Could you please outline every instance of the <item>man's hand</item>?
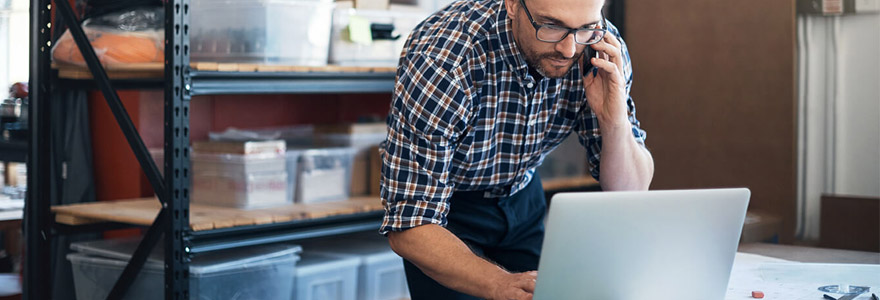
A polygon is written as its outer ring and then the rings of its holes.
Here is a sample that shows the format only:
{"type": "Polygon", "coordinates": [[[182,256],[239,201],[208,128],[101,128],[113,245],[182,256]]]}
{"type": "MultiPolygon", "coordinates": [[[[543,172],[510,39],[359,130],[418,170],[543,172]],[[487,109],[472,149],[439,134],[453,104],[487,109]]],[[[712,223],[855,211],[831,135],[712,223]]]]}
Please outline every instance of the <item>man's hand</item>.
{"type": "Polygon", "coordinates": [[[533,295],[536,281],[537,271],[530,271],[530,272],[506,274],[497,279],[491,300],[531,300],[533,295]]]}
{"type": "Polygon", "coordinates": [[[530,300],[534,289],[537,272],[516,273],[512,274],[495,264],[477,255],[460,239],[445,228],[435,224],[426,224],[398,232],[389,232],[389,241],[393,250],[399,255],[415,265],[428,276],[444,286],[457,291],[483,299],[500,300],[530,300]]]}
{"type": "Polygon", "coordinates": [[[626,102],[627,98],[626,87],[626,79],[623,74],[624,62],[621,50],[621,44],[614,34],[605,33],[603,40],[590,46],[599,54],[599,58],[593,57],[584,57],[580,59],[590,59],[593,66],[598,69],[596,73],[588,72],[584,79],[584,86],[590,107],[597,117],[600,125],[620,125],[624,122],[628,122],[626,102]]]}

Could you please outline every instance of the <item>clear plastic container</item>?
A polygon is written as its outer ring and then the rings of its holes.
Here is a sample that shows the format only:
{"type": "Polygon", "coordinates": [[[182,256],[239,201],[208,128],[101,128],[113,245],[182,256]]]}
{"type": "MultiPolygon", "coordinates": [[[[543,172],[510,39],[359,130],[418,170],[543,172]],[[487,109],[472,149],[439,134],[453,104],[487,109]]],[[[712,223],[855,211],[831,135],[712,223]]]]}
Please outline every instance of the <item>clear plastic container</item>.
{"type": "Polygon", "coordinates": [[[312,66],[322,66],[327,64],[332,12],[335,4],[330,0],[193,0],[191,6],[191,41],[192,61],[229,62],[239,62],[312,66]]]}
{"type": "MultiPolygon", "coordinates": [[[[205,300],[220,299],[288,299],[293,289],[293,280],[300,247],[287,245],[270,245],[215,252],[195,257],[190,265],[189,275],[191,299],[205,300]]],[[[74,243],[71,247],[84,252],[67,254],[67,259],[71,262],[77,299],[103,299],[107,296],[129,260],[139,240],[126,239],[120,240],[95,241],[84,243],[74,243]]],[[[164,273],[161,247],[157,246],[123,299],[154,299],[163,292],[164,280],[164,273]]]]}
{"type": "Polygon", "coordinates": [[[307,241],[301,243],[305,252],[335,255],[357,258],[360,262],[358,270],[358,300],[393,300],[409,298],[409,291],[407,285],[402,258],[392,251],[386,238],[379,236],[377,232],[372,232],[307,241]]]}
{"type": "Polygon", "coordinates": [[[234,154],[215,154],[193,153],[191,159],[193,166],[193,173],[197,175],[228,176],[240,176],[248,174],[263,173],[273,173],[284,172],[286,169],[284,165],[286,156],[279,154],[242,155],[234,154]]]}
{"type": "Polygon", "coordinates": [[[237,176],[223,175],[218,176],[201,173],[196,173],[193,178],[192,203],[247,209],[258,209],[286,205],[291,203],[290,199],[287,194],[288,177],[286,171],[268,173],[257,173],[237,176]]]}
{"type": "Polygon", "coordinates": [[[430,14],[419,10],[405,10],[401,11],[389,10],[367,10],[363,9],[357,10],[353,9],[351,2],[337,2],[338,4],[333,14],[333,27],[330,45],[330,63],[337,65],[360,66],[380,66],[393,67],[397,65],[405,43],[411,31],[430,14]],[[396,40],[382,39],[374,39],[370,45],[355,43],[350,40],[348,27],[351,16],[358,16],[366,19],[372,24],[393,24],[394,28],[393,35],[400,35],[396,40]]]}
{"type": "Polygon", "coordinates": [[[357,273],[359,262],[358,258],[304,252],[296,270],[294,287],[293,300],[349,300],[356,299],[358,275],[357,273]]]}
{"type": "Polygon", "coordinates": [[[291,179],[290,184],[296,184],[292,192],[297,203],[314,203],[348,199],[350,192],[352,164],[354,149],[350,148],[325,148],[323,149],[289,150],[287,155],[288,161],[287,167],[289,172],[295,172],[294,178],[291,179]]]}
{"type": "Polygon", "coordinates": [[[351,187],[350,191],[352,196],[364,195],[369,194],[370,180],[369,170],[370,162],[370,151],[371,147],[377,146],[385,140],[387,133],[369,133],[343,134],[323,134],[316,136],[316,139],[327,145],[331,145],[335,147],[350,147],[354,149],[352,168],[351,187]]]}

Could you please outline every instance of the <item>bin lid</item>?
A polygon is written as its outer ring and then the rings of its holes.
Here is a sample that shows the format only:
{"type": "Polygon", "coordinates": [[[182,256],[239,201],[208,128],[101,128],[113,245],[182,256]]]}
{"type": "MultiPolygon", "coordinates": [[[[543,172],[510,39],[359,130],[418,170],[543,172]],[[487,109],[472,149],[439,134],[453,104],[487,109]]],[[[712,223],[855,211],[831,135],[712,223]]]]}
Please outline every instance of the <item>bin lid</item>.
{"type": "Polygon", "coordinates": [[[334,270],[350,268],[352,269],[357,268],[360,264],[360,259],[350,256],[345,256],[321,253],[309,252],[302,252],[301,259],[297,264],[295,272],[300,275],[322,272],[330,270],[334,270]]]}
{"type": "Polygon", "coordinates": [[[348,255],[360,257],[366,263],[396,259],[400,258],[391,248],[387,240],[375,233],[371,232],[368,234],[360,234],[337,236],[326,238],[301,242],[302,247],[309,252],[313,252],[348,255]]]}
{"type": "MultiPolygon", "coordinates": [[[[190,273],[194,274],[213,273],[230,269],[243,268],[258,266],[281,259],[292,257],[296,258],[302,248],[297,245],[277,245],[264,245],[210,252],[193,257],[190,267],[190,273]]],[[[111,239],[71,243],[70,249],[97,258],[105,258],[120,261],[124,263],[130,260],[141,239],[139,236],[131,238],[111,239]]],[[[163,243],[160,241],[147,258],[147,265],[154,265],[161,269],[164,263],[163,243]]]]}

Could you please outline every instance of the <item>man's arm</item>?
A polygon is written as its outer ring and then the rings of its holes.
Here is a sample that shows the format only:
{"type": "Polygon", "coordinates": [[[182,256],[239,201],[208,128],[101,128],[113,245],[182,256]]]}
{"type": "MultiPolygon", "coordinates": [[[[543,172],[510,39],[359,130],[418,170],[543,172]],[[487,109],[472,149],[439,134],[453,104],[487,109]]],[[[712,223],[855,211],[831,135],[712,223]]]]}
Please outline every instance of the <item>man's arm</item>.
{"type": "Polygon", "coordinates": [[[381,195],[386,211],[381,231],[388,234],[389,242],[396,253],[414,264],[427,275],[446,287],[465,293],[489,299],[531,299],[535,273],[510,274],[499,267],[477,256],[460,240],[444,228],[449,207],[448,200],[454,189],[454,183],[450,182],[450,171],[455,142],[467,127],[470,111],[466,79],[457,77],[464,72],[444,69],[445,64],[426,55],[410,52],[401,61],[388,123],[388,134],[383,150],[382,185],[381,195]]]}
{"type": "Polygon", "coordinates": [[[628,122],[623,122],[619,124],[604,124],[600,123],[603,141],[601,154],[600,185],[604,191],[635,190],[647,190],[653,177],[654,167],[653,158],[648,150],[634,139],[632,133],[632,125],[628,122]]]}
{"type": "Polygon", "coordinates": [[[431,224],[420,226],[399,232],[390,232],[388,236],[391,246],[394,251],[414,264],[427,275],[448,288],[481,298],[506,300],[511,299],[530,299],[534,289],[537,272],[517,273],[509,273],[498,266],[474,254],[461,240],[446,229],[438,225],[431,224]]]}
{"type": "MultiPolygon", "coordinates": [[[[644,146],[644,132],[638,128],[638,122],[635,117],[635,107],[629,94],[632,82],[632,66],[626,46],[616,29],[612,25],[602,42],[589,46],[601,54],[601,58],[588,58],[598,70],[594,75],[585,75],[584,82],[587,100],[598,124],[601,137],[601,151],[592,148],[591,163],[596,167],[601,156],[601,167],[599,171],[600,185],[604,191],[625,190],[647,190],[653,177],[654,167],[653,159],[650,153],[644,146]]],[[[598,139],[593,132],[583,132],[582,137],[592,135],[592,143],[584,143],[590,147],[598,147],[598,139]]],[[[586,123],[582,123],[583,128],[589,127],[586,123]]]]}

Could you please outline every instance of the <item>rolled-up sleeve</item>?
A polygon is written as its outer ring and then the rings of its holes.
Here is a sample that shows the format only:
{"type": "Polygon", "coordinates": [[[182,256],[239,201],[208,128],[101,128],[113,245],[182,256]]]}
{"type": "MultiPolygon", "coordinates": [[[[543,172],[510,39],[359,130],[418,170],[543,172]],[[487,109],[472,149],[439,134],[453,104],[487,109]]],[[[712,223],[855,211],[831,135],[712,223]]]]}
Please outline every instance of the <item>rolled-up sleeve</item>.
{"type": "MultiPolygon", "coordinates": [[[[578,121],[575,128],[581,143],[586,149],[587,159],[591,174],[596,180],[600,180],[599,176],[600,172],[600,157],[602,146],[602,140],[598,120],[586,103],[585,109],[582,109],[578,117],[578,121]]],[[[609,32],[616,35],[621,44],[621,50],[624,60],[624,75],[627,79],[626,86],[627,97],[626,104],[628,111],[628,119],[632,126],[631,130],[636,142],[643,146],[645,146],[646,132],[640,128],[640,123],[636,117],[636,110],[634,102],[630,95],[633,79],[633,68],[627,47],[616,27],[610,24],[609,32]]]]}
{"type": "Polygon", "coordinates": [[[400,231],[426,224],[446,225],[446,216],[449,210],[448,200],[454,189],[450,171],[455,142],[466,128],[470,113],[470,92],[461,86],[468,81],[461,68],[449,59],[435,59],[428,55],[415,53],[405,55],[400,61],[391,107],[387,121],[388,127],[388,136],[381,150],[382,163],[381,190],[380,194],[385,210],[385,215],[379,233],[386,234],[390,231],[400,231]]]}

